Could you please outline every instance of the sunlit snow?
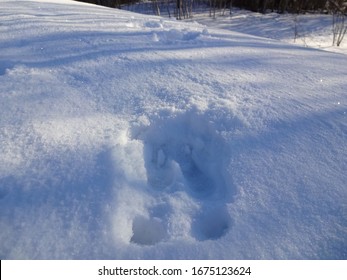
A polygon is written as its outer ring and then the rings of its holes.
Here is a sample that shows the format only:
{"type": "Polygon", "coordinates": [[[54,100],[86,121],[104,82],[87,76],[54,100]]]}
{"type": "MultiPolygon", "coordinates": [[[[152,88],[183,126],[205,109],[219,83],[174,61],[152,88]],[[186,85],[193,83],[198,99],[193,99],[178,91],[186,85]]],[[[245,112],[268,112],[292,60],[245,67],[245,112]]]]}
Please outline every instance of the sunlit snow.
{"type": "Polygon", "coordinates": [[[345,54],[338,54],[198,24],[139,14],[66,0],[1,1],[0,11],[0,259],[347,259],[347,58],[345,54]]]}

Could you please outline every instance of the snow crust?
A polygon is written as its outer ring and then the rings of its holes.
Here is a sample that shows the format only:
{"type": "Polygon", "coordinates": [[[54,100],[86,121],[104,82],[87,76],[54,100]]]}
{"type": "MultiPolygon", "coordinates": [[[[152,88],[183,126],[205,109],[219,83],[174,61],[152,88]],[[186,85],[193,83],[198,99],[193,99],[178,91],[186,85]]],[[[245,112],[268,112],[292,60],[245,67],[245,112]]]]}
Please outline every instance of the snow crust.
{"type": "Polygon", "coordinates": [[[70,1],[0,1],[0,259],[346,259],[347,255],[347,57],[277,41],[191,23],[186,23],[70,1]]]}

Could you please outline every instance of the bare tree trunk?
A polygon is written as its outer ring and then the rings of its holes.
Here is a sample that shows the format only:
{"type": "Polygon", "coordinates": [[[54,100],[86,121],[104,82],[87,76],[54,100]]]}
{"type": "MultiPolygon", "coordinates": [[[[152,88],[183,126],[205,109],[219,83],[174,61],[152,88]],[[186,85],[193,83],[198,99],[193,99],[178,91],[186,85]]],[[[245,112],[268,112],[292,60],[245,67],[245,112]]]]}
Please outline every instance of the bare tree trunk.
{"type": "Polygon", "coordinates": [[[329,0],[329,8],[331,11],[333,15],[333,24],[332,22],[333,30],[333,45],[339,46],[342,42],[347,31],[347,25],[346,21],[347,13],[347,1],[341,0],[333,1],[335,0],[329,0]]]}
{"type": "Polygon", "coordinates": [[[168,0],[166,0],[166,5],[169,18],[171,18],[170,7],[170,1],[168,0]]]}
{"type": "Polygon", "coordinates": [[[333,15],[333,45],[335,45],[339,47],[342,42],[347,31],[346,18],[346,16],[338,12],[334,14],[333,15]]]}
{"type": "Polygon", "coordinates": [[[160,9],[159,5],[158,0],[152,0],[153,10],[154,14],[160,16],[160,9]]]}

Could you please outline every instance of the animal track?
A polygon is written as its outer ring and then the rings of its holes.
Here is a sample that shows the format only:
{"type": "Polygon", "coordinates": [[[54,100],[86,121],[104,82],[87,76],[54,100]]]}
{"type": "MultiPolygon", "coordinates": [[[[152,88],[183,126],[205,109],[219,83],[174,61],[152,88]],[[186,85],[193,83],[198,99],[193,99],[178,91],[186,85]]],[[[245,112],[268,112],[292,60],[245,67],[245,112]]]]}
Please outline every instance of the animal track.
{"type": "Polygon", "coordinates": [[[170,186],[174,182],[175,178],[175,163],[168,159],[165,153],[162,148],[154,149],[151,147],[147,147],[145,150],[145,165],[147,172],[147,178],[148,184],[152,187],[156,189],[163,189],[170,186]]]}
{"type": "Polygon", "coordinates": [[[135,243],[141,245],[153,245],[159,242],[165,238],[166,234],[166,230],[162,220],[156,217],[148,218],[141,216],[137,216],[133,221],[132,228],[133,234],[131,238],[130,242],[135,243]]]}
{"type": "Polygon", "coordinates": [[[199,167],[199,162],[192,157],[195,150],[193,147],[188,144],[186,144],[184,148],[184,155],[177,158],[180,167],[184,177],[187,183],[187,185],[194,194],[198,196],[206,196],[210,195],[214,192],[215,188],[213,182],[206,172],[204,172],[203,167],[199,167]]]}
{"type": "Polygon", "coordinates": [[[234,190],[232,184],[226,180],[225,174],[227,173],[225,167],[229,159],[225,141],[219,134],[213,124],[209,124],[208,117],[191,112],[176,116],[159,119],[143,129],[142,133],[138,134],[136,141],[143,141],[144,157],[144,163],[147,176],[147,188],[153,199],[162,204],[160,211],[147,211],[148,216],[138,216],[133,219],[130,242],[141,245],[153,245],[164,240],[180,238],[193,238],[199,241],[218,239],[227,233],[231,226],[231,219],[229,215],[227,205],[231,200],[234,190]]]}
{"type": "Polygon", "coordinates": [[[217,207],[213,206],[207,207],[200,213],[197,215],[196,219],[193,223],[194,235],[198,240],[202,241],[210,239],[217,239],[221,237],[226,234],[229,229],[231,225],[231,221],[227,211],[226,207],[222,205],[218,205],[217,207]]]}

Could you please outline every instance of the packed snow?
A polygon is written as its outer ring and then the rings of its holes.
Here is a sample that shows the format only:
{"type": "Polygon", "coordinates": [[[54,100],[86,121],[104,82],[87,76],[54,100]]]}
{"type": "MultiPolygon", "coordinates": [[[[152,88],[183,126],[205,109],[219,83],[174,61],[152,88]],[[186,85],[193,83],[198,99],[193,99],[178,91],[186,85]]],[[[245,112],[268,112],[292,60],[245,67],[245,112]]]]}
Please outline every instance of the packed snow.
{"type": "Polygon", "coordinates": [[[223,29],[214,28],[194,22],[185,22],[102,7],[66,0],[0,1],[0,259],[347,259],[347,56],[223,29]]]}

